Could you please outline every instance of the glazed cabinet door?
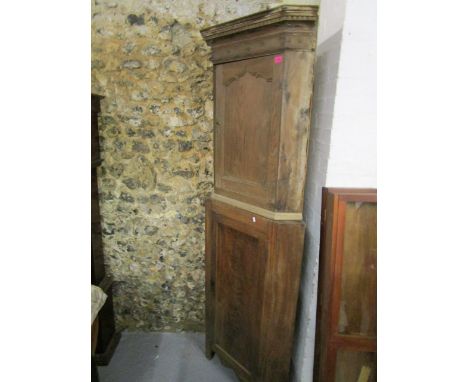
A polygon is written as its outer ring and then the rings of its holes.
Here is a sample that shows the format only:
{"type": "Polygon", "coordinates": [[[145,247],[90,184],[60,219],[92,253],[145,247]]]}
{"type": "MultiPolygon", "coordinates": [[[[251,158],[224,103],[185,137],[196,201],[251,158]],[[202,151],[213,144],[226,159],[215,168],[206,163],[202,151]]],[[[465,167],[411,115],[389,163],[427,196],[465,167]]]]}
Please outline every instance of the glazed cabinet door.
{"type": "Polygon", "coordinates": [[[317,320],[316,349],[316,372],[319,376],[318,381],[350,382],[375,382],[377,377],[376,353],[377,319],[377,203],[375,190],[342,189],[329,189],[324,192],[323,199],[321,248],[320,261],[319,303],[317,320]]]}

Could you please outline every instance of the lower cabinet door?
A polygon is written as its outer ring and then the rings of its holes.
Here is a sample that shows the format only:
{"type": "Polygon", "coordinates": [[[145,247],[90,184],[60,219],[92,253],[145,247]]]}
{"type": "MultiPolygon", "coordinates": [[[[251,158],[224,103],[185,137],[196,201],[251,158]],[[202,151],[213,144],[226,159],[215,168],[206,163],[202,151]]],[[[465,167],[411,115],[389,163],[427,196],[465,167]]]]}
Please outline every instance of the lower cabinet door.
{"type": "Polygon", "coordinates": [[[244,381],[288,381],[302,255],[304,232],[303,222],[278,222],[254,215],[247,211],[216,201],[212,200],[207,202],[206,241],[206,294],[207,356],[211,357],[215,351],[223,362],[234,369],[239,378],[244,381]]]}
{"type": "Polygon", "coordinates": [[[224,218],[218,220],[216,236],[216,254],[217,258],[215,272],[216,288],[214,301],[216,314],[214,320],[215,341],[216,351],[220,353],[231,362],[245,379],[251,378],[256,372],[257,356],[259,352],[260,324],[264,283],[267,259],[266,246],[267,239],[262,233],[240,227],[233,221],[224,218]]]}

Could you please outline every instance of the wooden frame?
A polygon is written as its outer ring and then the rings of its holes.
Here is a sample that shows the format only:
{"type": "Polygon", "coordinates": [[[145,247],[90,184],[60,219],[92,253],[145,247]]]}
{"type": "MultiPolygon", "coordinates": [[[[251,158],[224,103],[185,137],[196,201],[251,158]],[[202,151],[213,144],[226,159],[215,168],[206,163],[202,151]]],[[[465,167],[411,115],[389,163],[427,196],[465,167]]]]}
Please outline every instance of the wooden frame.
{"type": "Polygon", "coordinates": [[[360,202],[377,203],[377,193],[375,189],[324,188],[322,198],[322,212],[321,233],[318,298],[316,333],[316,348],[315,352],[314,381],[325,382],[335,382],[335,372],[338,350],[344,350],[377,353],[377,341],[375,336],[338,334],[338,329],[340,314],[341,288],[343,269],[344,239],[346,202],[360,202]]]}

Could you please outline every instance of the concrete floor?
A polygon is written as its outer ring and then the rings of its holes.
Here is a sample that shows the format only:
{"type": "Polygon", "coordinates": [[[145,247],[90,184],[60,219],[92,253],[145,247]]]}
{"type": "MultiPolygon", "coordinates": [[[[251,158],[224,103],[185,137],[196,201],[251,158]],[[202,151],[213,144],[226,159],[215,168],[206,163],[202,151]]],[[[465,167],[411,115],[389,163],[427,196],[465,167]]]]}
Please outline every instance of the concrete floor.
{"type": "Polygon", "coordinates": [[[109,365],[99,368],[100,382],[237,382],[238,380],[232,370],[221,365],[216,355],[212,360],[205,359],[204,350],[204,333],[158,333],[136,332],[124,332],[117,348],[109,365]]]}

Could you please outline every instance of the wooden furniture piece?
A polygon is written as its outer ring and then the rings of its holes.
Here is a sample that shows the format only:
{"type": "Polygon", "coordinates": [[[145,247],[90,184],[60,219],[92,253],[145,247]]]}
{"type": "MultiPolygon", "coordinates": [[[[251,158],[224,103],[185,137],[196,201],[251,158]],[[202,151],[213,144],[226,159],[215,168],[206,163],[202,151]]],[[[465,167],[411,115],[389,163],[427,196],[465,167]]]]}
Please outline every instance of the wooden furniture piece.
{"type": "Polygon", "coordinates": [[[112,288],[113,282],[111,277],[105,274],[101,229],[98,188],[97,181],[97,168],[101,162],[99,145],[98,122],[98,115],[100,111],[100,103],[102,96],[92,94],[91,97],[91,283],[98,286],[105,292],[108,297],[97,318],[99,329],[96,334],[97,338],[97,342],[95,347],[94,360],[99,365],[107,365],[111,358],[120,338],[120,333],[116,332],[115,328],[112,295],[112,288]]]}
{"type": "Polygon", "coordinates": [[[95,319],[91,327],[91,381],[94,382],[99,382],[99,375],[95,358],[93,356],[95,353],[97,344],[99,329],[99,320],[95,319]]]}
{"type": "Polygon", "coordinates": [[[218,25],[200,31],[212,50],[212,60],[214,64],[215,94],[214,138],[215,142],[215,196],[219,200],[232,203],[257,214],[277,220],[301,220],[310,124],[314,59],[316,42],[317,6],[294,6],[286,5],[218,25]]]}
{"type": "Polygon", "coordinates": [[[97,168],[101,163],[98,127],[98,117],[100,110],[100,102],[103,97],[101,96],[92,94],[91,97],[91,280],[92,284],[97,285],[103,280],[105,274],[101,230],[101,224],[97,178],[97,168]]]}
{"type": "Polygon", "coordinates": [[[317,317],[314,381],[323,382],[346,382],[350,381],[373,382],[377,381],[376,348],[377,322],[377,297],[376,293],[377,263],[377,194],[375,189],[325,189],[323,193],[322,206],[322,224],[317,317]]]}
{"type": "Polygon", "coordinates": [[[287,6],[271,9],[202,30],[202,35],[211,47],[214,66],[214,146],[215,190],[206,204],[206,355],[210,359],[215,351],[222,361],[233,369],[242,381],[284,382],[289,380],[289,375],[304,238],[304,225],[302,221],[303,195],[306,169],[311,107],[314,54],[317,25],[317,6],[287,6]]]}
{"type": "Polygon", "coordinates": [[[249,212],[215,200],[208,200],[206,204],[206,285],[207,300],[206,311],[207,326],[206,341],[206,355],[210,359],[215,351],[224,363],[233,368],[240,379],[244,381],[289,381],[290,357],[293,343],[294,325],[303,251],[304,225],[301,221],[277,221],[254,215],[249,212]]]}
{"type": "Polygon", "coordinates": [[[97,335],[97,341],[93,355],[93,356],[96,361],[97,365],[108,365],[119,342],[120,341],[121,333],[116,331],[115,324],[113,306],[112,289],[113,281],[110,276],[106,276],[98,286],[105,292],[108,297],[104,305],[101,309],[96,319],[98,327],[97,335]]]}

